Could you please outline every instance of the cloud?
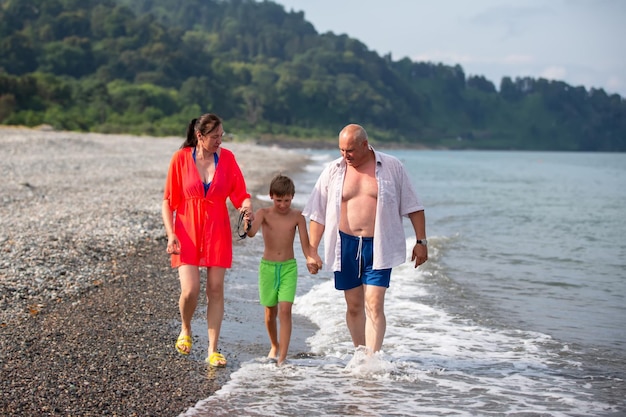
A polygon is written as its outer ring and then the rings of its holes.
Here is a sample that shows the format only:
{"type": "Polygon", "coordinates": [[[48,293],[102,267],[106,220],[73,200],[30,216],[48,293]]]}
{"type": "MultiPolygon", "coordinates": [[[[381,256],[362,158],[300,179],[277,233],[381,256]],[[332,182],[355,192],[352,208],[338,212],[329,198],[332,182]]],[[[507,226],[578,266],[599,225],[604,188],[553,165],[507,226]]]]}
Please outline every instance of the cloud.
{"type": "Polygon", "coordinates": [[[593,11],[607,11],[611,13],[621,13],[626,12],[626,3],[622,0],[567,0],[565,3],[566,6],[581,7],[588,10],[593,11]]]}
{"type": "Polygon", "coordinates": [[[605,84],[608,91],[612,92],[613,91],[618,91],[623,90],[626,86],[624,81],[621,77],[615,76],[610,76],[606,82],[605,84]]]}
{"type": "Polygon", "coordinates": [[[472,62],[474,58],[470,55],[466,54],[460,54],[455,52],[441,51],[434,51],[420,54],[412,56],[411,59],[414,61],[441,62],[449,64],[455,64],[459,63],[472,62]]]}
{"type": "Polygon", "coordinates": [[[510,54],[498,60],[495,60],[494,63],[499,63],[512,65],[527,64],[534,63],[535,59],[532,55],[516,54],[510,54]]]}
{"type": "Polygon", "coordinates": [[[554,11],[548,7],[527,7],[505,6],[498,6],[489,8],[473,16],[468,22],[480,27],[487,26],[500,27],[504,29],[504,37],[516,37],[533,28],[533,24],[539,19],[554,16],[554,11]]]}
{"type": "Polygon", "coordinates": [[[467,54],[445,51],[435,51],[412,56],[411,59],[414,61],[441,62],[449,64],[487,64],[511,66],[512,65],[531,64],[535,62],[535,57],[527,54],[510,54],[503,56],[487,56],[467,54]]]}
{"type": "Polygon", "coordinates": [[[567,71],[564,67],[558,66],[549,66],[540,72],[540,77],[550,80],[565,80],[568,74],[567,71]]]}

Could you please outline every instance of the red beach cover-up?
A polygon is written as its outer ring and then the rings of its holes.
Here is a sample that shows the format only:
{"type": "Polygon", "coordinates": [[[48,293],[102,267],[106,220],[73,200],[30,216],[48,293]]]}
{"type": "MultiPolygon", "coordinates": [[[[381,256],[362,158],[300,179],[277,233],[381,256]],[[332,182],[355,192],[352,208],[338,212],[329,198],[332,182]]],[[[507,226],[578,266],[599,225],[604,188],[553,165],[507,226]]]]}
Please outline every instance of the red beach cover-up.
{"type": "Polygon", "coordinates": [[[193,147],[186,147],[175,152],[171,160],[164,191],[164,200],[167,200],[170,208],[175,215],[174,231],[180,242],[180,254],[171,254],[171,266],[175,268],[185,264],[206,267],[214,266],[230,268],[232,264],[232,232],[226,200],[228,197],[236,208],[240,208],[245,198],[250,198],[243,175],[232,152],[224,148],[220,148],[219,159],[216,170],[208,191],[205,196],[203,183],[192,155],[193,147]]]}

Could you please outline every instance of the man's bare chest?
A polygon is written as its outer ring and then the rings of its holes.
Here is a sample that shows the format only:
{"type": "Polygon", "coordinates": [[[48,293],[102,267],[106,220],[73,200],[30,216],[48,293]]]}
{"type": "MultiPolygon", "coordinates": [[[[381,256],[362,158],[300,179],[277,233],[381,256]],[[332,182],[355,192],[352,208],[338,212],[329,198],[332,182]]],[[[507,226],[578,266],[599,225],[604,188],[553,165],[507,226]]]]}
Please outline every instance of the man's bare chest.
{"type": "Polygon", "coordinates": [[[353,170],[348,170],[345,175],[342,194],[342,200],[347,201],[356,198],[370,197],[376,199],[378,192],[378,187],[374,172],[360,172],[353,170]]]}

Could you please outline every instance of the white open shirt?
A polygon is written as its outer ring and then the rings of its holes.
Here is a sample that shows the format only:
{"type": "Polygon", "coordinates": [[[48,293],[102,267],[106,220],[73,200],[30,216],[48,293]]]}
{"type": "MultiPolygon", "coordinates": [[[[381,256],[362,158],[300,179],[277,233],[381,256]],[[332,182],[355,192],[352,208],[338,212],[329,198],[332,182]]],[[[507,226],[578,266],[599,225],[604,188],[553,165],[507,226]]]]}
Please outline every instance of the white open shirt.
{"type": "MultiPolygon", "coordinates": [[[[373,269],[385,269],[392,268],[405,262],[407,258],[406,251],[406,243],[403,225],[403,217],[407,217],[410,213],[420,211],[424,209],[402,164],[398,159],[390,155],[376,151],[370,146],[375,155],[376,161],[375,174],[378,186],[378,193],[373,244],[373,269]]],[[[303,215],[325,226],[324,239],[324,270],[341,271],[341,245],[338,227],[341,206],[343,185],[347,164],[341,156],[329,164],[320,175],[303,211],[303,215]]]]}

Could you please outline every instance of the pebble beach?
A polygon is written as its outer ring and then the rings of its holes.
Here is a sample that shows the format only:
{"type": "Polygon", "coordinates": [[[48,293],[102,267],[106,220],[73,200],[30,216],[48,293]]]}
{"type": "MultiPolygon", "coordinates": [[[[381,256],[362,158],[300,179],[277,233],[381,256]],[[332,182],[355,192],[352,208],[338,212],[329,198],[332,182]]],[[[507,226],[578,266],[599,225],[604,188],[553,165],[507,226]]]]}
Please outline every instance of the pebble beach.
{"type": "MultiPolygon", "coordinates": [[[[180,356],[173,347],[179,328],[178,296],[179,286],[165,251],[166,240],[160,214],[163,186],[170,157],[181,145],[183,138],[162,138],[63,132],[40,129],[0,127],[0,344],[0,415],[52,415],[176,416],[217,390],[228,380],[230,374],[249,354],[244,346],[228,348],[228,368],[213,371],[203,362],[206,346],[194,347],[194,353],[188,357],[180,356]]],[[[245,142],[226,142],[222,146],[233,151],[243,171],[251,195],[266,194],[268,181],[279,172],[292,171],[306,164],[306,156],[288,150],[245,142]]]]}

